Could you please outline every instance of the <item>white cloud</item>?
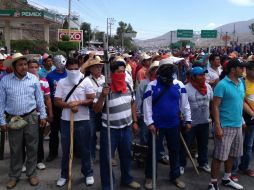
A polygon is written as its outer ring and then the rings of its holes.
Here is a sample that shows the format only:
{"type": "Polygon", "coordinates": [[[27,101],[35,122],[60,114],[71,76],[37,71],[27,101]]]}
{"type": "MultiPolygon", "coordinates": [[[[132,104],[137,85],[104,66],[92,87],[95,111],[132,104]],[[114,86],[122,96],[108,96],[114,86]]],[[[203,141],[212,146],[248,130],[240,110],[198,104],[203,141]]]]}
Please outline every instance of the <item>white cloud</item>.
{"type": "Polygon", "coordinates": [[[216,27],[216,24],[212,22],[210,23],[205,27],[210,28],[212,29],[216,27]]]}
{"type": "Polygon", "coordinates": [[[254,0],[227,0],[230,2],[236,5],[241,6],[254,6],[254,0]]]}

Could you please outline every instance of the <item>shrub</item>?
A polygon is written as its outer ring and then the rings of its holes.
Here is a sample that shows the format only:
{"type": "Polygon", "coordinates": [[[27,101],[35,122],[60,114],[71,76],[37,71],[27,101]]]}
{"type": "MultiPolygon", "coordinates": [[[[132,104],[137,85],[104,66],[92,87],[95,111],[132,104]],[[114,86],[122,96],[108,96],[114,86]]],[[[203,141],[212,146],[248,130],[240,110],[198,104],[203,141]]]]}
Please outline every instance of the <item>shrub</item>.
{"type": "Polygon", "coordinates": [[[61,41],[57,43],[59,44],[58,45],[59,49],[65,52],[66,52],[66,56],[69,56],[69,53],[70,51],[78,49],[79,45],[79,42],[73,42],[65,41],[61,41]]]}
{"type": "Polygon", "coordinates": [[[11,48],[12,50],[16,50],[18,52],[24,52],[25,49],[28,49],[31,54],[41,54],[47,50],[47,42],[42,40],[11,40],[11,48]]]}

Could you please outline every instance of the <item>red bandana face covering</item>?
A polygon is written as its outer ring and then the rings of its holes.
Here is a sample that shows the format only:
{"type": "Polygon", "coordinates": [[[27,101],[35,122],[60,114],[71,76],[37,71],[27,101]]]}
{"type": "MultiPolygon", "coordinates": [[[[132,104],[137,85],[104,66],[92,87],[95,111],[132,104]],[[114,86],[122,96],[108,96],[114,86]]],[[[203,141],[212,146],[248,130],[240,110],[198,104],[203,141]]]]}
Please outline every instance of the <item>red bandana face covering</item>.
{"type": "Polygon", "coordinates": [[[156,75],[150,75],[150,81],[154,81],[156,79],[156,75]]]}
{"type": "Polygon", "coordinates": [[[193,78],[190,78],[190,81],[193,87],[196,89],[204,96],[207,94],[207,87],[205,83],[206,80],[204,76],[201,80],[193,80],[193,78]]]}
{"type": "Polygon", "coordinates": [[[2,65],[0,65],[0,71],[6,71],[7,68],[2,65]]]}
{"type": "Polygon", "coordinates": [[[125,73],[112,73],[111,76],[111,89],[113,93],[119,93],[119,92],[124,94],[127,93],[127,85],[125,81],[125,75],[126,77],[125,73]]]}

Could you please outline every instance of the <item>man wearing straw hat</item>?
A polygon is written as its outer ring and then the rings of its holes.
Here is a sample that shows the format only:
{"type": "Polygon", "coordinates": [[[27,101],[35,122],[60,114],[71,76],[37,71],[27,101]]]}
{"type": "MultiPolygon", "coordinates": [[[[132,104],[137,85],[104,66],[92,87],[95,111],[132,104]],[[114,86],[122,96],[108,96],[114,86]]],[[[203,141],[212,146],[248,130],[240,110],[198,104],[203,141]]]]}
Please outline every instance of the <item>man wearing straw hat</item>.
{"type": "Polygon", "coordinates": [[[9,141],[11,158],[9,175],[10,179],[6,188],[11,189],[15,187],[21,175],[21,171],[23,163],[23,150],[22,152],[23,140],[25,143],[27,156],[26,167],[26,174],[29,179],[30,184],[34,186],[38,185],[39,181],[36,175],[37,156],[38,140],[38,115],[36,110],[40,111],[40,127],[45,127],[47,114],[46,113],[43,97],[40,86],[39,80],[32,74],[28,73],[28,66],[26,57],[19,53],[15,53],[11,59],[4,62],[4,66],[8,67],[12,66],[14,72],[2,78],[0,85],[0,125],[3,130],[7,130],[7,125],[8,127],[9,141]],[[6,114],[6,120],[4,117],[4,111],[6,114]],[[6,123],[10,121],[8,125],[6,123]]]}
{"type": "MultiPolygon", "coordinates": [[[[88,72],[90,72],[90,75],[88,77],[92,84],[95,92],[97,93],[99,88],[102,87],[105,82],[105,78],[102,74],[103,65],[102,61],[99,56],[95,56],[94,58],[90,58],[86,63],[86,66],[83,68],[88,72]]],[[[101,125],[101,112],[99,113],[95,113],[90,107],[90,117],[91,137],[91,153],[92,161],[95,161],[96,157],[96,142],[97,138],[96,135],[96,131],[100,129],[101,125]]]]}
{"type": "Polygon", "coordinates": [[[141,81],[137,88],[136,95],[136,101],[137,107],[138,119],[140,130],[140,144],[143,145],[147,145],[148,134],[148,130],[147,127],[144,122],[143,115],[143,97],[147,88],[148,84],[152,81],[156,79],[156,72],[158,68],[159,64],[159,61],[154,61],[151,65],[147,73],[147,78],[141,81]]]}
{"type": "Polygon", "coordinates": [[[75,138],[77,145],[78,150],[81,156],[81,171],[85,177],[85,182],[87,186],[93,185],[94,182],[92,166],[91,167],[90,146],[90,140],[91,132],[89,124],[89,110],[88,106],[91,105],[95,96],[94,90],[91,81],[87,78],[84,79],[84,75],[80,71],[78,60],[72,58],[68,58],[66,63],[66,67],[67,77],[59,81],[56,89],[55,96],[55,105],[63,109],[61,119],[61,135],[62,151],[61,172],[61,176],[58,180],[56,185],[60,187],[65,185],[68,179],[69,168],[68,165],[69,161],[70,145],[70,126],[71,120],[70,113],[73,112],[74,114],[74,136],[71,138],[75,138]],[[77,86],[73,92],[72,90],[74,86],[77,86]]]}

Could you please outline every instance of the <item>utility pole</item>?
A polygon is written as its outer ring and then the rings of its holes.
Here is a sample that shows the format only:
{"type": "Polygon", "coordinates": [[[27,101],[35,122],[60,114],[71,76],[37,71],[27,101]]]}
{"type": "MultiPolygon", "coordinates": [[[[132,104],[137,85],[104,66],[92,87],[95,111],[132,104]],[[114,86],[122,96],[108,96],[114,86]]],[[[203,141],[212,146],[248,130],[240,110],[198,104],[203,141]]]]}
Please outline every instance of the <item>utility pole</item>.
{"type": "Polygon", "coordinates": [[[111,36],[112,25],[114,25],[115,19],[113,18],[107,18],[107,47],[109,47],[110,43],[109,43],[111,36]]]}
{"type": "Polygon", "coordinates": [[[234,25],[233,38],[233,43],[235,40],[235,33],[236,35],[235,23],[234,25]]]}
{"type": "Polygon", "coordinates": [[[227,47],[228,41],[228,32],[226,32],[226,37],[225,44],[226,42],[225,46],[227,47]]]}
{"type": "Polygon", "coordinates": [[[122,42],[122,51],[124,48],[124,31],[122,31],[122,36],[121,34],[122,42]]]}
{"type": "Polygon", "coordinates": [[[172,35],[173,31],[170,31],[170,50],[172,47],[172,35]]]}
{"type": "Polygon", "coordinates": [[[68,13],[68,35],[70,38],[70,27],[71,13],[71,0],[69,0],[68,13]]]}
{"type": "Polygon", "coordinates": [[[107,18],[107,33],[106,44],[106,48],[108,52],[108,45],[109,47],[108,38],[108,28],[109,18],[107,18]]]}

